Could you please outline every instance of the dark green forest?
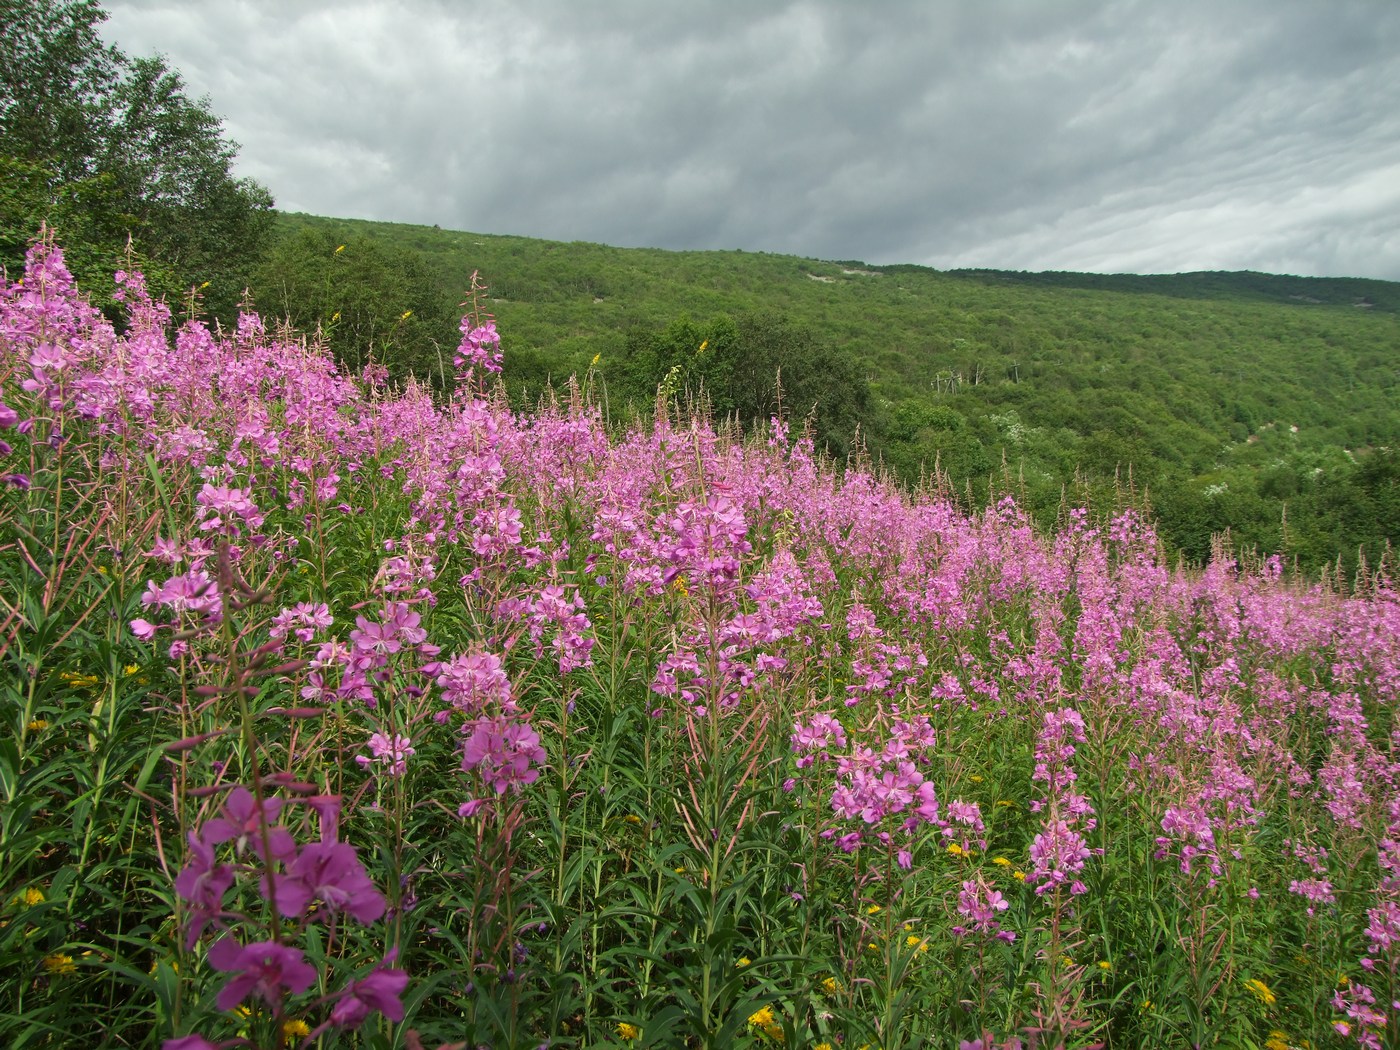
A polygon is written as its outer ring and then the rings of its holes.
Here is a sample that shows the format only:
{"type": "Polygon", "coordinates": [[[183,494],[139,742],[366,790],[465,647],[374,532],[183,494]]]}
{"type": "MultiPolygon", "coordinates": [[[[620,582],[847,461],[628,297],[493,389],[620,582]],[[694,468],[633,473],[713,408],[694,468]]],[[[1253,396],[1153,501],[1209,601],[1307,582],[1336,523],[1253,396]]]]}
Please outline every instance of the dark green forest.
{"type": "Polygon", "coordinates": [[[118,325],[123,311],[106,291],[117,268],[141,268],[154,291],[186,311],[229,326],[244,302],[327,343],[349,370],[383,364],[394,382],[414,377],[446,393],[462,308],[475,272],[489,289],[478,307],[495,315],[505,340],[507,394],[523,410],[577,376],[610,419],[621,424],[656,410],[658,391],[746,429],[780,414],[839,462],[856,456],[910,485],[939,486],[972,508],[1011,493],[1048,525],[1070,505],[1149,509],[1170,552],[1200,564],[1222,540],[1239,553],[1278,554],[1303,571],[1355,571],[1386,556],[1400,526],[1400,283],[1239,273],[1132,275],[956,271],[734,251],[679,252],[560,242],[275,212],[267,189],[232,174],[237,152],[206,100],[188,98],[180,74],[159,58],[132,58],[100,41],[101,7],[93,0],[0,0],[0,262],[13,278],[42,223],[52,228],[76,276],[118,325]]]}

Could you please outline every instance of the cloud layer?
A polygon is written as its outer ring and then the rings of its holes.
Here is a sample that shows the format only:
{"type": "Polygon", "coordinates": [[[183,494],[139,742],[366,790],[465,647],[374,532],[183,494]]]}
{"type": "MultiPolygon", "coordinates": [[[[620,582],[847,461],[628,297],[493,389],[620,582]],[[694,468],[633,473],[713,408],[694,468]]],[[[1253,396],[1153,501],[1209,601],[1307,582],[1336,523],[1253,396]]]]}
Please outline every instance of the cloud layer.
{"type": "Polygon", "coordinates": [[[797,2],[608,0],[347,0],[343,2],[109,0],[105,37],[132,55],[164,53],[242,145],[240,172],[266,184],[285,210],[429,224],[470,231],[680,249],[739,248],[883,263],[1145,272],[1233,269],[1400,280],[1400,5],[1359,0],[1172,0],[1142,0],[797,2]]]}

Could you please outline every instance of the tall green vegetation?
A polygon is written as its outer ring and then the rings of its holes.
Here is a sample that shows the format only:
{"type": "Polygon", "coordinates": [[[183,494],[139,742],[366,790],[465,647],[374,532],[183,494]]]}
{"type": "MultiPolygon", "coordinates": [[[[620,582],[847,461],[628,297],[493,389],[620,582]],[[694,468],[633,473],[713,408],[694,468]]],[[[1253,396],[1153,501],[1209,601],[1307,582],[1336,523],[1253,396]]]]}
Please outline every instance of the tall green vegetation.
{"type": "Polygon", "coordinates": [[[129,277],[125,335],[80,298],[56,248],[37,245],[22,286],[0,284],[0,1045],[18,1050],[95,1046],[174,1050],[400,1047],[979,1050],[1382,1048],[1400,1045],[1399,593],[1383,570],[1345,589],[1288,578],[1277,560],[1171,567],[1142,515],[1072,509],[1049,531],[1004,499],[968,515],[939,492],[900,490],[858,464],[839,473],[804,440],[720,432],[669,400],[647,422],[612,428],[583,390],[534,414],[513,412],[496,384],[494,342],[474,313],[450,399],[344,376],[311,341],[246,320],[235,334],[179,325],[129,277]]]}
{"type": "Polygon", "coordinates": [[[702,325],[682,318],[657,331],[641,325],[628,332],[619,363],[611,371],[610,395],[648,406],[660,387],[701,395],[717,419],[731,418],[748,428],[765,425],[773,415],[808,422],[818,446],[838,457],[846,456],[859,426],[870,416],[869,386],[851,360],[840,355],[813,332],[796,325],[780,315],[754,313],[734,318],[724,313],[702,325]]]}
{"type": "Polygon", "coordinates": [[[58,229],[75,274],[99,288],[125,261],[128,236],[152,289],[178,301],[196,286],[207,310],[220,319],[231,319],[272,225],[272,199],[266,188],[231,173],[238,146],[226,139],[207,99],[189,99],[181,75],[158,57],[132,59],[101,40],[98,29],[107,16],[95,0],[0,0],[0,261],[12,275],[20,273],[25,250],[42,223],[58,229]]]}
{"type": "Polygon", "coordinates": [[[441,290],[435,272],[417,251],[360,234],[339,242],[328,229],[300,229],[279,236],[253,274],[251,286],[257,308],[268,316],[283,319],[305,332],[319,328],[339,362],[356,372],[372,362],[387,366],[392,379],[402,381],[411,374],[440,387],[451,369],[452,352],[457,342],[457,314],[454,301],[441,290]]]}
{"type": "Polygon", "coordinates": [[[1346,574],[1377,561],[1398,539],[1392,449],[1400,443],[1399,286],[1389,282],[1222,273],[1151,276],[953,272],[738,252],[665,252],[285,215],[278,222],[287,231],[315,229],[338,244],[356,236],[412,252],[435,273],[441,301],[456,303],[475,270],[483,276],[513,357],[506,383],[517,406],[531,407],[547,384],[590,369],[615,419],[628,419],[628,403],[644,412],[668,375],[677,392],[703,393],[716,419],[764,420],[778,402],[795,425],[811,417],[819,442],[839,458],[853,445],[857,427],[872,458],[910,485],[931,478],[969,507],[1009,491],[1045,525],[1057,520],[1065,502],[1151,507],[1169,552],[1203,564],[1215,538],[1226,534],[1235,548],[1279,553],[1312,573],[1340,561],[1346,574]]]}

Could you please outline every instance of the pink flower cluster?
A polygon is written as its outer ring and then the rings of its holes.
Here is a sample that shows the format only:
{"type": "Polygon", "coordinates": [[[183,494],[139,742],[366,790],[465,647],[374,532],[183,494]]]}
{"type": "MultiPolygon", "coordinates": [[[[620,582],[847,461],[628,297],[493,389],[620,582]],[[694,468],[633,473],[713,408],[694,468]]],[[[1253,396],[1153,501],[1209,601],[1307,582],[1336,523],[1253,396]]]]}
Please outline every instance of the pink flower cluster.
{"type": "Polygon", "coordinates": [[[1070,762],[1076,752],[1076,744],[1085,741],[1083,717],[1071,707],[1046,711],[1036,746],[1033,782],[1045,785],[1049,795],[1037,801],[1033,808],[1047,812],[1042,829],[1034,838],[1029,850],[1031,869],[1027,874],[1027,881],[1039,896],[1066,886],[1073,897],[1086,893],[1088,889],[1078,877],[1091,853],[1084,836],[1096,826],[1092,807],[1086,798],[1070,789],[1077,779],[1070,762]]]}
{"type": "MultiPolygon", "coordinates": [[[[491,795],[500,796],[509,791],[517,792],[539,778],[539,768],[547,759],[539,735],[520,712],[501,660],[493,654],[479,651],[455,656],[439,665],[436,681],[446,702],[467,718],[460,730],[464,738],[460,768],[471,774],[481,790],[459,807],[459,816],[472,817],[486,805],[491,795]]],[[[434,717],[440,722],[450,719],[450,712],[441,712],[434,717]]]]}
{"type": "Polygon", "coordinates": [[[474,369],[480,367],[484,372],[499,373],[502,369],[503,357],[500,347],[500,337],[493,320],[476,326],[470,318],[464,317],[461,322],[462,339],[454,356],[454,365],[459,369],[474,369]]]}
{"type": "MultiPolygon", "coordinates": [[[[326,797],[306,800],[321,816],[321,840],[299,845],[288,828],[278,823],[286,802],[278,796],[257,797],[247,787],[239,786],[229,792],[217,814],[188,836],[189,858],[175,879],[175,890],[186,905],[186,946],[193,947],[210,927],[220,932],[208,948],[208,960],[213,969],[230,975],[215,998],[220,1009],[231,1011],[256,998],[278,1015],[283,1014],[285,997],[305,994],[318,980],[317,971],[305,960],[303,951],[287,943],[285,926],[280,936],[245,941],[236,927],[255,925],[256,918],[225,909],[225,899],[239,877],[251,877],[260,884],[260,897],[271,902],[277,913],[298,928],[347,916],[366,926],[383,917],[387,904],[370,879],[353,847],[336,839],[335,817],[340,801],[326,797]]],[[[355,1028],[377,1010],[395,1022],[405,1015],[399,996],[407,985],[407,974],[391,966],[393,954],[370,974],[319,1000],[332,1006],[324,1027],[355,1028]]],[[[166,1041],[166,1048],[211,1045],[199,1035],[166,1041]]]]}
{"type": "Polygon", "coordinates": [[[834,838],[843,851],[852,852],[871,837],[885,846],[895,846],[894,834],[902,836],[896,852],[899,865],[906,869],[912,866],[912,835],[921,824],[940,825],[940,811],[934,785],[923,772],[932,761],[936,736],[926,716],[918,716],[912,720],[897,720],[890,726],[880,751],[858,745],[836,759],[836,778],[831,795],[831,808],[839,821],[859,821],[857,828],[840,833],[840,823],[822,832],[823,838],[834,838]]]}
{"type": "Polygon", "coordinates": [[[1009,943],[1016,939],[1015,933],[1001,928],[999,916],[1010,908],[1010,903],[1001,892],[990,885],[980,875],[975,879],[963,881],[958,897],[957,911],[966,921],[966,925],[954,927],[953,933],[958,936],[974,933],[996,938],[1009,943]]]}

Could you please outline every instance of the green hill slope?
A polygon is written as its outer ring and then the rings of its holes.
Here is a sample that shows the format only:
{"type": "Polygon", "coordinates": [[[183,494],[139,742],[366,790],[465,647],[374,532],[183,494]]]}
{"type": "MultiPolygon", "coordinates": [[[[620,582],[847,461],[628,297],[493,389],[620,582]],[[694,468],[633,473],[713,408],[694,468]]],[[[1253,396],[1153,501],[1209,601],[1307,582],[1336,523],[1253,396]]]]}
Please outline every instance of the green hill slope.
{"type": "MultiPolygon", "coordinates": [[[[673,252],[456,232],[425,227],[285,215],[278,218],[285,239],[305,254],[381,252],[419,267],[416,288],[437,282],[413,313],[434,317],[418,334],[414,371],[440,374],[457,338],[451,319],[473,272],[480,272],[506,342],[508,387],[522,403],[597,359],[595,379],[614,415],[648,407],[659,378],[675,366],[682,382],[703,382],[720,410],[762,416],[776,395],[749,396],[764,363],[782,365],[785,412],[801,418],[817,403],[819,438],[841,455],[859,422],[868,451],[911,482],[933,470],[974,501],[1009,488],[1045,519],[1057,514],[1066,486],[1076,501],[1131,498],[1151,504],[1169,544],[1194,560],[1208,557],[1212,535],[1228,529],[1237,546],[1282,553],[1308,567],[1376,558],[1398,537],[1397,466],[1393,449],[1400,441],[1400,284],[1223,272],[1153,276],[934,270],[742,252],[673,252]],[[821,416],[847,386],[859,387],[834,415],[821,416]],[[698,348],[713,339],[720,352],[707,361],[698,348]]],[[[288,269],[317,262],[292,253],[265,274],[257,298],[274,312],[288,269]]]]}

